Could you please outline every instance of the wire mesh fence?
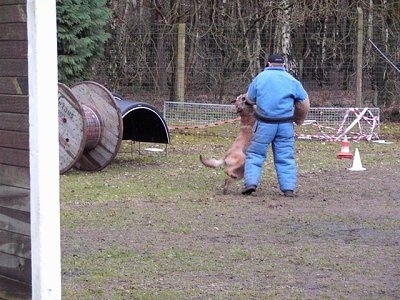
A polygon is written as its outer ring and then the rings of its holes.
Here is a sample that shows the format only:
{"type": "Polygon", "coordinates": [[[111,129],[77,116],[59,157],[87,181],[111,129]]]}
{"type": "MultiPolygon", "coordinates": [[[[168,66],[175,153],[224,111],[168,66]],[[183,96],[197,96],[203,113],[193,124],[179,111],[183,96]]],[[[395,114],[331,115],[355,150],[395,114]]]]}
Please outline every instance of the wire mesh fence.
{"type": "Polygon", "coordinates": [[[400,1],[252,1],[216,1],[217,5],[208,5],[206,1],[129,1],[110,0],[110,7],[114,8],[116,18],[112,19],[112,36],[105,50],[106,60],[99,62],[98,71],[104,72],[104,78],[98,78],[99,83],[105,80],[112,89],[143,99],[150,99],[162,105],[164,100],[172,101],[199,102],[229,104],[228,99],[246,91],[251,80],[266,67],[268,55],[275,52],[284,54],[287,70],[302,82],[310,96],[313,105],[320,107],[357,107],[370,106],[382,108],[382,119],[390,112],[387,108],[400,106],[400,83],[400,28],[399,23],[400,1]]]}
{"type": "MultiPolygon", "coordinates": [[[[307,119],[302,126],[296,126],[296,137],[300,139],[319,140],[339,140],[345,136],[349,139],[358,140],[372,140],[379,139],[379,132],[380,108],[343,108],[321,107],[310,108],[307,119]]],[[[170,130],[177,129],[207,129],[213,127],[219,127],[219,134],[225,134],[223,125],[229,123],[233,123],[238,120],[234,105],[196,103],[176,102],[165,101],[163,115],[167,123],[170,130]]],[[[229,126],[229,133],[233,129],[229,126]]]]}
{"type": "Polygon", "coordinates": [[[238,118],[234,105],[196,103],[178,102],[168,102],[164,102],[164,118],[169,126],[176,127],[206,127],[218,125],[236,120],[238,118]]]}

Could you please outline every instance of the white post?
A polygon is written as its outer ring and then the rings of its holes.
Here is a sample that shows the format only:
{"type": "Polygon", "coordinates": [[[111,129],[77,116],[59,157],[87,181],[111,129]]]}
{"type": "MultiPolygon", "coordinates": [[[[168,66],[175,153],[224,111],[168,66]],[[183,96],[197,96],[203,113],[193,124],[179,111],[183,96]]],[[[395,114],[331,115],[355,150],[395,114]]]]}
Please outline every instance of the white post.
{"type": "Polygon", "coordinates": [[[32,276],[32,300],[61,299],[61,272],[60,227],[59,178],[58,110],[57,45],[56,10],[56,0],[27,0],[28,57],[29,95],[30,177],[31,205],[31,248],[32,276]]]}

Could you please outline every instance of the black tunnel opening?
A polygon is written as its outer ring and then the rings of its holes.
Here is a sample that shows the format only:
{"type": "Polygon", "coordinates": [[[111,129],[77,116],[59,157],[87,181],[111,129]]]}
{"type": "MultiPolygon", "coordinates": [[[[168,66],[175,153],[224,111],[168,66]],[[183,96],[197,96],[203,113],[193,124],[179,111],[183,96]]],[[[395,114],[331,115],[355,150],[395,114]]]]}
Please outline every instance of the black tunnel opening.
{"type": "Polygon", "coordinates": [[[156,108],[149,104],[144,102],[137,102],[124,99],[117,94],[113,94],[119,109],[120,109],[123,121],[123,140],[130,140],[140,142],[148,142],[169,144],[170,140],[169,131],[166,123],[162,115],[158,112],[156,108]]]}

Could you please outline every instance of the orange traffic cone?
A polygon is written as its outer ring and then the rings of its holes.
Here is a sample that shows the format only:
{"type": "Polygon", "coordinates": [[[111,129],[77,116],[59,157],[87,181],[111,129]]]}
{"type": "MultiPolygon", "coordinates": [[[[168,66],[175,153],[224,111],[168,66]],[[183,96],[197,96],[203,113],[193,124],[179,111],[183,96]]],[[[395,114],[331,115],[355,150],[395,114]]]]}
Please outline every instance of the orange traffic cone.
{"type": "Polygon", "coordinates": [[[349,147],[349,143],[347,139],[347,136],[345,136],[343,141],[341,143],[341,151],[337,154],[337,158],[340,159],[344,158],[348,159],[352,159],[353,158],[353,154],[350,151],[349,147]]]}
{"type": "Polygon", "coordinates": [[[356,148],[355,153],[355,154],[352,167],[350,168],[349,169],[349,170],[354,171],[362,171],[367,169],[362,166],[362,165],[360,156],[358,148],[356,148]]]}

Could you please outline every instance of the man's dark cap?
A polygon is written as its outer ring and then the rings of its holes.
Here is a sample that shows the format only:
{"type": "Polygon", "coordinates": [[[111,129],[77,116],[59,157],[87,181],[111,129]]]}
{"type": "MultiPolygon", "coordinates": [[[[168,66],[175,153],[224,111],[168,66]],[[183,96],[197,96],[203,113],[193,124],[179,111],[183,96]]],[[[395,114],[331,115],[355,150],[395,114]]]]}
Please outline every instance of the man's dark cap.
{"type": "Polygon", "coordinates": [[[273,63],[283,64],[284,63],[284,59],[281,55],[277,54],[273,54],[269,56],[268,61],[268,62],[273,63]]]}

